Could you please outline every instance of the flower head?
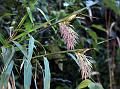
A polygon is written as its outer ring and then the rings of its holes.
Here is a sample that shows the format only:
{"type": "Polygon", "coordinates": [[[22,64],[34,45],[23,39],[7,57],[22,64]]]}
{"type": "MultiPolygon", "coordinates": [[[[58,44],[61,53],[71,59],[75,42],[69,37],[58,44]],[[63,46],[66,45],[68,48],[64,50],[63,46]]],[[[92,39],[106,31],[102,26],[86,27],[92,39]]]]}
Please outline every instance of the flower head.
{"type": "Polygon", "coordinates": [[[71,27],[67,25],[59,23],[61,24],[59,24],[60,30],[61,36],[62,36],[64,40],[67,45],[67,49],[70,50],[70,49],[74,49],[75,44],[77,43],[78,35],[72,28],[73,27],[71,27]]]}
{"type": "Polygon", "coordinates": [[[86,79],[86,78],[90,77],[91,73],[92,66],[90,62],[87,57],[83,54],[80,54],[78,51],[76,54],[77,58],[79,61],[79,66],[81,71],[82,79],[86,79]]]}

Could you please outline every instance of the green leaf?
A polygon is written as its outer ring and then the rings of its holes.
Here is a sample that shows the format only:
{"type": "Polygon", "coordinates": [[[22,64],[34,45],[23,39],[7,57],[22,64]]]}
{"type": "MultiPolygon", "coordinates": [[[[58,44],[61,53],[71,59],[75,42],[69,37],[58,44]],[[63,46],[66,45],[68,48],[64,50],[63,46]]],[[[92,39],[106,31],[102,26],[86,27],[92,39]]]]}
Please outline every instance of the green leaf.
{"type": "Polygon", "coordinates": [[[25,14],[18,25],[16,29],[21,27],[26,19],[28,15],[29,14],[25,14]]]}
{"type": "MultiPolygon", "coordinates": [[[[41,13],[44,17],[47,22],[51,25],[52,25],[48,18],[47,18],[45,14],[41,9],[37,8],[41,13]]],[[[52,29],[56,32],[55,28],[52,26],[52,29]]]]}
{"type": "Polygon", "coordinates": [[[31,30],[28,32],[24,32],[18,35],[14,38],[12,39],[15,40],[19,38],[24,37],[29,33],[33,31],[31,30]]]}
{"type": "Polygon", "coordinates": [[[14,55],[15,51],[15,49],[12,45],[12,48],[6,48],[2,47],[3,60],[4,66],[4,70],[7,68],[11,60],[14,55]]]}
{"type": "Polygon", "coordinates": [[[28,58],[27,53],[27,49],[22,46],[22,45],[15,41],[11,41],[19,48],[26,58],[28,58]]]}
{"type": "Polygon", "coordinates": [[[78,85],[77,89],[82,89],[88,87],[89,84],[93,82],[92,81],[88,79],[84,80],[79,84],[81,85],[78,85]]]}
{"type": "Polygon", "coordinates": [[[79,61],[73,54],[69,53],[68,54],[71,58],[72,56],[72,58],[77,64],[79,67],[79,61]]]}
{"type": "Polygon", "coordinates": [[[34,45],[34,41],[35,41],[33,37],[31,35],[30,38],[28,48],[28,59],[31,60],[33,52],[34,45]]]}
{"type": "Polygon", "coordinates": [[[89,89],[104,89],[100,83],[91,83],[88,85],[89,89]]]}
{"type": "Polygon", "coordinates": [[[6,41],[3,35],[0,33],[0,42],[2,45],[6,45],[6,41]]]}
{"type": "Polygon", "coordinates": [[[106,32],[106,29],[101,26],[102,25],[97,25],[93,24],[92,27],[94,27],[96,29],[101,31],[106,32]]]}
{"type": "Polygon", "coordinates": [[[50,89],[50,84],[51,76],[50,72],[49,63],[46,57],[44,57],[44,64],[45,68],[44,73],[44,89],[50,89]]]}
{"type": "MultiPolygon", "coordinates": [[[[119,6],[116,5],[116,2],[117,0],[109,0],[108,2],[107,0],[103,0],[103,2],[105,5],[107,7],[113,10],[116,14],[120,15],[120,9],[119,6]]],[[[119,0],[118,1],[119,1],[119,0]]]]}
{"type": "Polygon", "coordinates": [[[31,24],[30,20],[27,20],[24,25],[25,27],[25,32],[27,29],[27,32],[31,31],[33,29],[32,22],[31,24]]]}
{"type": "Polygon", "coordinates": [[[26,7],[27,11],[28,14],[32,24],[34,25],[32,13],[30,8],[28,7],[26,7]]]}
{"type": "Polygon", "coordinates": [[[30,89],[31,82],[32,76],[32,66],[30,62],[31,61],[25,60],[24,65],[24,89],[30,89]]]}
{"type": "Polygon", "coordinates": [[[92,40],[93,38],[96,44],[97,42],[97,38],[98,38],[96,33],[90,29],[87,30],[87,31],[92,38],[92,40]]]}
{"type": "MultiPolygon", "coordinates": [[[[9,78],[12,71],[13,66],[14,62],[15,61],[11,61],[7,67],[6,70],[4,70],[0,77],[0,89],[3,89],[3,86],[6,87],[8,81],[8,77],[9,78]]],[[[5,89],[6,89],[6,88],[5,87],[5,89]]]]}
{"type": "Polygon", "coordinates": [[[29,2],[31,10],[32,12],[34,9],[36,4],[38,4],[38,0],[30,0],[29,2]]]}

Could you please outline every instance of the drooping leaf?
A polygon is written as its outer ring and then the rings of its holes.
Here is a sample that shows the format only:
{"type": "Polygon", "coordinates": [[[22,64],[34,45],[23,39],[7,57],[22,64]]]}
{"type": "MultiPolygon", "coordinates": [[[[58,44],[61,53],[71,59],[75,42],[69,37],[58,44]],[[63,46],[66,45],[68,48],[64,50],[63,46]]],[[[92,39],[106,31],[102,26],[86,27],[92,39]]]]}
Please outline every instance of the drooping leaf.
{"type": "MultiPolygon", "coordinates": [[[[40,8],[37,8],[41,13],[44,17],[47,22],[51,25],[51,22],[50,21],[45,14],[40,8]]],[[[52,29],[56,32],[54,27],[52,25],[52,29]]]]}
{"type": "Polygon", "coordinates": [[[13,68],[14,61],[12,60],[7,67],[6,70],[4,70],[0,77],[0,89],[3,89],[3,86],[6,87],[8,81],[8,77],[9,78],[13,68]]]}
{"type": "Polygon", "coordinates": [[[35,41],[33,37],[31,36],[30,36],[28,48],[28,59],[31,60],[33,52],[34,45],[34,41],[35,41]]]}
{"type": "Polygon", "coordinates": [[[24,63],[24,89],[30,89],[31,82],[32,76],[32,66],[30,62],[29,60],[28,62],[27,58],[24,63]]]}
{"type": "Polygon", "coordinates": [[[44,73],[44,89],[50,89],[50,85],[51,77],[49,65],[49,63],[46,57],[44,57],[44,64],[45,68],[44,73]]]}
{"type": "Polygon", "coordinates": [[[27,9],[27,12],[29,16],[31,23],[34,25],[32,13],[30,7],[25,8],[27,9]]]}
{"type": "Polygon", "coordinates": [[[68,54],[77,64],[79,67],[79,61],[73,54],[69,53],[68,54]]]}
{"type": "Polygon", "coordinates": [[[4,70],[7,68],[15,52],[15,50],[13,46],[11,47],[13,48],[6,48],[2,47],[3,60],[4,66],[4,70]]]}
{"type": "Polygon", "coordinates": [[[6,43],[6,41],[3,35],[0,33],[0,43],[3,45],[7,44],[6,43]]]}
{"type": "Polygon", "coordinates": [[[91,83],[88,85],[89,89],[104,89],[100,83],[92,83],[94,82],[91,83]]]}
{"type": "Polygon", "coordinates": [[[19,48],[26,58],[28,58],[27,53],[27,49],[22,46],[22,45],[15,41],[12,42],[19,48]]]}
{"type": "Polygon", "coordinates": [[[82,89],[88,87],[89,84],[93,82],[92,81],[88,79],[85,80],[84,80],[78,85],[77,89],[82,89]]]}
{"type": "Polygon", "coordinates": [[[37,8],[44,17],[46,21],[49,21],[48,18],[43,11],[39,8],[37,8]]]}

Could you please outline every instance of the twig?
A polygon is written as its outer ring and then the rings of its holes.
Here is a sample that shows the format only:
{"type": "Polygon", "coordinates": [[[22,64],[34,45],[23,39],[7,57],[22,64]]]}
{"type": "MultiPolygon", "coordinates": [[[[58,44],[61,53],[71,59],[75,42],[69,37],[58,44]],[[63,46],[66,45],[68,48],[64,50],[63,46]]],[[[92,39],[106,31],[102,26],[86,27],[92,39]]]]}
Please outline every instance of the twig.
{"type": "Polygon", "coordinates": [[[83,52],[84,53],[89,50],[94,49],[96,48],[86,48],[84,49],[78,49],[72,50],[62,51],[51,53],[41,55],[33,57],[33,59],[45,56],[57,54],[61,54],[71,52],[78,52],[76,51],[81,52],[83,52]]]}

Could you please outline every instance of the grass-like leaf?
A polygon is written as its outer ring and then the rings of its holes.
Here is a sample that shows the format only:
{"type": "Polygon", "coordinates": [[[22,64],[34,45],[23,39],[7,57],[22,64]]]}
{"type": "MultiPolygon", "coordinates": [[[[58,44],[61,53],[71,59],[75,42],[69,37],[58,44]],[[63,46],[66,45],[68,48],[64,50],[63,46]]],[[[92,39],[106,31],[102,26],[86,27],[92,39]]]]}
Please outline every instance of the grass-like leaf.
{"type": "Polygon", "coordinates": [[[6,41],[3,35],[0,33],[0,42],[2,45],[6,45],[7,42],[6,41]]]}
{"type": "Polygon", "coordinates": [[[4,69],[2,70],[7,70],[5,69],[9,67],[8,66],[15,52],[15,50],[13,46],[12,46],[11,50],[10,48],[6,48],[2,47],[3,58],[2,62],[3,60],[4,65],[4,69]]]}
{"type": "Polygon", "coordinates": [[[28,15],[29,15],[30,20],[33,25],[34,25],[32,13],[30,7],[26,7],[28,15]]]}
{"type": "Polygon", "coordinates": [[[34,45],[34,41],[35,41],[33,37],[31,35],[30,37],[28,49],[28,59],[31,60],[33,52],[34,45]]]}
{"type": "Polygon", "coordinates": [[[51,76],[50,72],[49,63],[46,57],[44,57],[44,64],[45,68],[44,73],[44,89],[50,89],[50,84],[51,76]]]}
{"type": "Polygon", "coordinates": [[[30,89],[31,82],[32,76],[32,66],[30,62],[31,61],[25,60],[24,65],[24,89],[30,89]]]}
{"type": "MultiPolygon", "coordinates": [[[[44,17],[47,22],[51,25],[53,25],[51,23],[48,18],[47,18],[45,14],[41,9],[37,8],[41,13],[44,17]]],[[[54,27],[52,26],[52,29],[56,32],[54,27]]]]}
{"type": "Polygon", "coordinates": [[[23,46],[17,42],[15,41],[12,42],[19,48],[26,58],[28,58],[27,55],[27,49],[25,48],[23,48],[23,46]]]}
{"type": "Polygon", "coordinates": [[[4,70],[0,77],[0,89],[3,89],[3,85],[5,88],[7,85],[8,79],[12,71],[13,66],[14,62],[15,61],[11,61],[6,69],[7,70],[4,70]]]}
{"type": "Polygon", "coordinates": [[[73,54],[69,53],[68,54],[77,64],[79,67],[79,61],[73,54]]]}

